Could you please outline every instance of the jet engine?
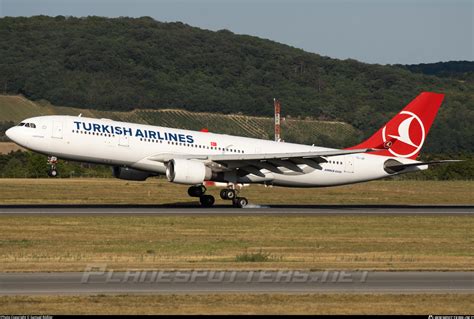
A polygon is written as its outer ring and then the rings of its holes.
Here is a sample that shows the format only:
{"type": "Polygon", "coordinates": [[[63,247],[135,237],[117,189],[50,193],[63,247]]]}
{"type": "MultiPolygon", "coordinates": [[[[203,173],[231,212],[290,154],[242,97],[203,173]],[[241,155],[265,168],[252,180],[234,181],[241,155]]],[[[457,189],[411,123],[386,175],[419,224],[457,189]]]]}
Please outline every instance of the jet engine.
{"type": "Polygon", "coordinates": [[[151,176],[152,175],[146,172],[134,169],[125,167],[113,167],[113,176],[119,179],[128,180],[139,181],[143,181],[147,179],[147,178],[151,176]]]}
{"type": "Polygon", "coordinates": [[[206,167],[204,163],[199,161],[182,159],[174,159],[168,162],[166,170],[166,174],[168,181],[176,183],[193,185],[202,183],[206,180],[211,179],[212,175],[212,171],[210,168],[206,167]]]}

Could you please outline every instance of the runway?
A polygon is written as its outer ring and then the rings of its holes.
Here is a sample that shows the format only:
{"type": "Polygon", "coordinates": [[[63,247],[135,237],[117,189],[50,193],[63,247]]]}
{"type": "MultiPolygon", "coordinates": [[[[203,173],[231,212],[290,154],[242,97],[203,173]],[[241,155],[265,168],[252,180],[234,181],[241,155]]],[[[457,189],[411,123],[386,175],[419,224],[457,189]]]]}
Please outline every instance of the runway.
{"type": "Polygon", "coordinates": [[[242,209],[221,205],[210,208],[202,208],[196,205],[184,204],[177,204],[175,205],[0,205],[0,215],[30,215],[43,214],[66,215],[108,215],[112,214],[123,215],[134,215],[138,214],[147,215],[225,215],[285,214],[292,215],[298,214],[305,215],[361,214],[440,214],[444,215],[467,214],[474,214],[474,206],[467,205],[453,206],[448,206],[384,205],[273,205],[269,206],[265,205],[251,205],[242,209]]]}
{"type": "Polygon", "coordinates": [[[45,295],[64,294],[122,294],[129,293],[133,294],[202,293],[465,293],[474,294],[474,272],[390,272],[344,271],[308,272],[298,271],[156,271],[149,270],[145,271],[113,272],[97,269],[90,269],[90,271],[74,273],[0,273],[0,295],[34,295],[41,294],[45,295]]]}

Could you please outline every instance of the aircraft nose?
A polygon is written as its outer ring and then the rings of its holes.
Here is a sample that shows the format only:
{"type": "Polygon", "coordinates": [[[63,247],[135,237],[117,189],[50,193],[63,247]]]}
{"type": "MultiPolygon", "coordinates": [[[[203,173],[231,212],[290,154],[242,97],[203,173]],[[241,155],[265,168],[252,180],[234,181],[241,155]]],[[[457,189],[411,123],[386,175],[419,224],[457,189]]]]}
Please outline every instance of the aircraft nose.
{"type": "Polygon", "coordinates": [[[5,132],[5,134],[10,140],[14,140],[13,136],[14,134],[14,127],[13,127],[9,129],[5,132]]]}
{"type": "Polygon", "coordinates": [[[30,143],[30,142],[32,135],[30,131],[28,129],[26,130],[22,127],[16,126],[8,129],[5,133],[6,136],[12,141],[17,144],[26,148],[30,143]]]}
{"type": "Polygon", "coordinates": [[[25,142],[23,136],[25,134],[20,134],[23,132],[19,131],[19,127],[10,127],[5,133],[6,136],[12,141],[18,144],[19,143],[25,142]]]}

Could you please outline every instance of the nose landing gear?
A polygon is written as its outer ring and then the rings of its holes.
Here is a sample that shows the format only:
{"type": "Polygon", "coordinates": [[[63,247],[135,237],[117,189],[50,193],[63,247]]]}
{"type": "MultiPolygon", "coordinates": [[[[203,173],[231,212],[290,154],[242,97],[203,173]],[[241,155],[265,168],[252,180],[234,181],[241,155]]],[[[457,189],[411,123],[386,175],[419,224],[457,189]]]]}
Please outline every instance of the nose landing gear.
{"type": "Polygon", "coordinates": [[[206,207],[210,207],[214,205],[215,199],[212,195],[205,195],[206,190],[207,190],[205,186],[203,185],[196,185],[198,186],[193,186],[189,187],[188,191],[188,195],[192,197],[199,197],[201,205],[201,206],[206,207]]]}
{"type": "Polygon", "coordinates": [[[57,157],[53,156],[48,156],[47,164],[51,167],[48,170],[48,176],[53,177],[57,177],[58,175],[57,166],[56,168],[57,162],[57,157]]]}

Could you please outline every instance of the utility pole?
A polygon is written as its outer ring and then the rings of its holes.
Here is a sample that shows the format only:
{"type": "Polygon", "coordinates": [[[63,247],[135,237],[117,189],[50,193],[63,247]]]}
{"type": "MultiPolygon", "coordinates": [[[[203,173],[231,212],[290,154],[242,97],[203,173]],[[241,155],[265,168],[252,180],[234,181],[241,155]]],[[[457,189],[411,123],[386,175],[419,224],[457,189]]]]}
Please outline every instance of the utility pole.
{"type": "Polygon", "coordinates": [[[277,141],[277,142],[281,141],[280,133],[281,129],[280,124],[280,114],[281,108],[279,100],[278,101],[275,97],[274,99],[274,121],[275,119],[274,125],[275,141],[277,141]]]}

